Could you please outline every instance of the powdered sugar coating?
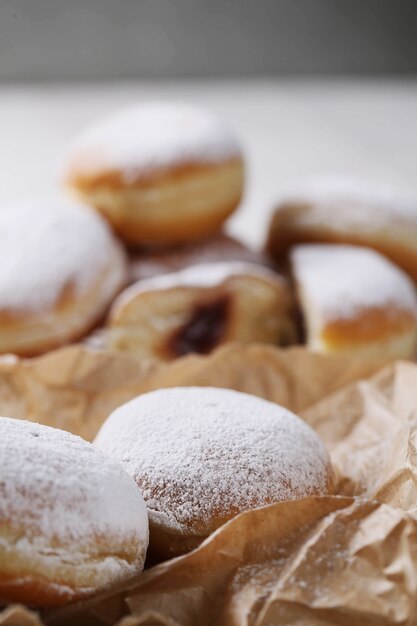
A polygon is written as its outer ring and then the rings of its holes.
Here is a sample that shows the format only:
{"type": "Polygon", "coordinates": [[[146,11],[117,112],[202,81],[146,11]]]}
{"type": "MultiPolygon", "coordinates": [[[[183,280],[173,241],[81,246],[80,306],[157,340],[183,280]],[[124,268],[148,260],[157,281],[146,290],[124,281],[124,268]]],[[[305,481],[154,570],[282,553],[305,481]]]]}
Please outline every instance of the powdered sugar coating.
{"type": "Polygon", "coordinates": [[[0,273],[0,310],[18,312],[39,312],[46,311],[53,307],[66,288],[71,288],[76,294],[83,295],[103,276],[103,293],[109,292],[109,298],[122,283],[125,269],[124,253],[102,218],[90,209],[81,205],[60,200],[27,200],[16,206],[6,206],[0,212],[0,238],[2,253],[2,263],[0,273]]]}
{"type": "Polygon", "coordinates": [[[171,102],[146,102],[117,112],[100,121],[89,128],[74,141],[68,153],[68,163],[80,164],[84,176],[92,176],[103,171],[120,171],[125,182],[130,182],[150,171],[184,163],[214,163],[240,156],[240,148],[227,126],[212,113],[203,108],[187,104],[171,102]]]}
{"type": "Polygon", "coordinates": [[[138,281],[125,290],[115,301],[112,307],[112,314],[116,314],[124,305],[141,293],[152,291],[171,289],[179,287],[187,287],[210,288],[219,285],[230,277],[237,276],[253,276],[276,283],[280,285],[284,284],[283,278],[279,275],[266,267],[252,263],[236,261],[234,262],[200,263],[179,271],[160,275],[150,278],[138,281]]]}
{"type": "Polygon", "coordinates": [[[6,522],[19,533],[19,549],[30,557],[40,553],[45,559],[59,556],[68,563],[77,563],[80,568],[84,560],[76,555],[94,553],[95,541],[107,541],[108,556],[100,563],[96,554],[97,565],[116,577],[135,572],[135,564],[124,561],[117,555],[123,542],[130,542],[134,545],[147,544],[148,524],[146,509],[138,488],[121,466],[107,458],[91,444],[67,432],[30,422],[0,416],[0,524],[6,522]]]}
{"type": "Polygon", "coordinates": [[[122,462],[141,487],[152,520],[164,519],[164,523],[181,532],[187,532],[196,525],[201,533],[212,529],[213,517],[224,517],[271,502],[325,492],[328,487],[329,476],[328,455],[320,439],[308,425],[284,408],[257,397],[226,389],[210,388],[174,388],[159,390],[140,396],[117,409],[107,420],[97,436],[95,444],[105,452],[122,462]]]}
{"type": "Polygon", "coordinates": [[[408,311],[417,316],[417,296],[414,284],[406,274],[382,255],[372,249],[348,245],[314,244],[297,245],[291,252],[291,257],[295,279],[305,301],[309,303],[312,309],[320,312],[320,316],[326,321],[336,318],[350,318],[367,308],[391,306],[401,310],[408,311]]]}
{"type": "Polygon", "coordinates": [[[297,219],[303,225],[308,226],[323,225],[334,230],[349,228],[356,228],[362,232],[368,231],[372,232],[391,221],[396,224],[399,220],[417,225],[417,190],[399,188],[383,183],[361,179],[334,176],[308,180],[300,183],[295,187],[282,194],[280,201],[283,205],[300,204],[314,205],[314,211],[305,211],[297,215],[297,219]]]}

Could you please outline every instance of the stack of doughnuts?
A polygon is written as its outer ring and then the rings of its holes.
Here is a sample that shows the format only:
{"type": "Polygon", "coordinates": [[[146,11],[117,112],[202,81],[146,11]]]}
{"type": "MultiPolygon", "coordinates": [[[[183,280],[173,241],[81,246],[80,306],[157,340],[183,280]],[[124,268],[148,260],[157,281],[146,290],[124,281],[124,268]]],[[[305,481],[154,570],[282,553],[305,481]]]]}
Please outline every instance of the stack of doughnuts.
{"type": "Polygon", "coordinates": [[[0,353],[12,352],[24,356],[32,356],[82,338],[91,346],[134,353],[140,358],[168,361],[192,352],[206,354],[225,342],[258,342],[284,346],[304,342],[313,351],[359,353],[364,356],[409,357],[416,353],[417,317],[415,282],[417,278],[417,196],[340,178],[320,180],[300,187],[282,199],[272,217],[264,254],[255,252],[222,232],[224,222],[238,206],[244,189],[244,163],[242,151],[232,132],[213,113],[193,105],[174,103],[143,103],[114,114],[85,130],[72,144],[65,159],[64,178],[66,187],[79,201],[31,201],[0,210],[0,227],[5,261],[0,270],[0,353]],[[298,248],[303,244],[315,244],[314,248],[298,248]]]}
{"type": "Polygon", "coordinates": [[[251,342],[255,341],[286,345],[295,341],[296,331],[293,316],[293,302],[288,283],[283,277],[264,268],[268,263],[264,258],[219,231],[225,220],[236,208],[243,194],[244,172],[242,151],[229,129],[213,114],[199,107],[172,103],[146,103],[115,114],[86,130],[72,145],[66,158],[65,181],[70,191],[105,217],[115,232],[129,248],[130,282],[135,283],[116,300],[110,311],[104,345],[112,350],[131,351],[143,358],[169,360],[190,352],[207,353],[225,341],[251,342]]]}
{"type": "MultiPolygon", "coordinates": [[[[111,304],[122,289],[131,283],[179,270],[201,263],[248,261],[261,265],[267,264],[266,259],[220,231],[223,223],[239,204],[243,192],[244,170],[242,151],[230,130],[211,112],[196,106],[171,103],[145,103],[113,115],[89,129],[73,142],[65,160],[65,184],[79,200],[70,202],[59,198],[27,200],[16,206],[0,207],[0,235],[4,257],[0,275],[0,354],[10,352],[23,356],[33,356],[86,337],[106,320],[111,304]]],[[[289,309],[288,293],[281,280],[272,278],[284,300],[278,304],[278,317],[289,309]]],[[[192,315],[190,302],[179,314],[178,327],[192,315]]],[[[211,295],[223,289],[223,280],[213,285],[211,295]]],[[[122,346],[120,342],[106,341],[106,347],[122,346]]],[[[247,336],[248,340],[260,333],[254,328],[247,336]]],[[[243,320],[248,328],[252,322],[249,316],[243,320]]],[[[157,351],[148,351],[150,357],[158,358],[157,351]]],[[[272,335],[266,331],[266,341],[272,335]]]]}
{"type": "MultiPolygon", "coordinates": [[[[285,346],[304,340],[309,349],[320,352],[358,354],[365,357],[412,357],[417,348],[417,201],[339,182],[328,182],[286,198],[273,214],[264,257],[220,232],[225,221],[238,206],[245,186],[242,151],[232,134],[215,115],[199,107],[168,103],[146,103],[116,114],[88,129],[73,143],[66,158],[65,183],[78,201],[33,200],[0,209],[0,238],[4,260],[0,269],[0,352],[31,356],[83,338],[104,323],[105,348],[133,353],[143,359],[166,361],[194,352],[205,354],[227,341],[270,343],[285,346]]],[[[329,457],[318,435],[296,415],[266,400],[222,388],[172,388],[147,393],[116,409],[103,425],[93,445],[61,430],[0,416],[0,604],[19,602],[36,607],[52,607],[79,600],[133,577],[143,570],[149,541],[149,562],[162,560],[191,551],[220,526],[242,512],[285,500],[332,493],[333,479],[329,457]]]]}

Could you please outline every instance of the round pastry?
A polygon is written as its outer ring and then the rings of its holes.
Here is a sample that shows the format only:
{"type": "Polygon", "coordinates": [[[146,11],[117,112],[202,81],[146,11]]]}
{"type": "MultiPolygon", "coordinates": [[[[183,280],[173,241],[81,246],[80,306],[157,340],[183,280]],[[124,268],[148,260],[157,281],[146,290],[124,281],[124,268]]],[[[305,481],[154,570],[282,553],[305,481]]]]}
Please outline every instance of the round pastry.
{"type": "Polygon", "coordinates": [[[167,249],[153,249],[131,250],[129,254],[129,273],[131,283],[163,274],[172,273],[197,264],[206,263],[240,261],[264,265],[270,264],[265,256],[249,248],[239,241],[223,233],[204,239],[179,246],[173,246],[167,249]]]}
{"type": "Polygon", "coordinates": [[[281,260],[291,246],[297,243],[345,243],[371,247],[384,254],[413,277],[417,282],[417,193],[401,191],[379,185],[372,185],[364,182],[337,178],[319,180],[303,187],[298,191],[282,199],[273,216],[269,231],[267,249],[274,259],[281,260]]]}
{"type": "Polygon", "coordinates": [[[406,358],[416,355],[417,339],[417,296],[415,286],[408,276],[383,256],[371,249],[346,245],[306,244],[295,247],[291,254],[293,274],[304,319],[308,348],[318,352],[342,352],[374,357],[406,358]]]}
{"type": "Polygon", "coordinates": [[[332,474],[327,452],[317,434],[304,422],[286,409],[258,397],[226,389],[198,388],[161,389],[138,397],[114,411],[99,431],[95,443],[103,452],[122,462],[142,491],[148,509],[150,525],[150,555],[157,560],[185,553],[199,545],[203,539],[232,517],[243,511],[284,500],[330,493],[332,484],[332,474]]]}
{"type": "Polygon", "coordinates": [[[86,130],[73,144],[69,151],[64,170],[66,185],[87,203],[95,207],[106,216],[119,235],[128,242],[141,244],[158,243],[168,244],[196,239],[216,232],[227,217],[235,210],[242,196],[244,171],[241,151],[235,139],[219,119],[208,111],[195,106],[171,103],[144,103],[115,114],[86,130]]]}
{"type": "Polygon", "coordinates": [[[133,352],[142,357],[164,360],[170,360],[188,353],[207,353],[222,343],[229,341],[287,344],[295,339],[295,326],[292,318],[293,304],[289,287],[283,278],[269,270],[260,266],[241,263],[213,263],[196,265],[176,273],[159,276],[138,282],[127,289],[115,300],[110,312],[107,335],[110,349],[133,352]]]}
{"type": "Polygon", "coordinates": [[[119,464],[107,458],[91,444],[67,432],[30,422],[0,417],[0,603],[17,602],[39,607],[57,606],[86,597],[115,583],[129,578],[142,570],[148,542],[148,524],[146,508],[142,497],[134,482],[119,464]]]}
{"type": "Polygon", "coordinates": [[[124,252],[114,238],[104,220],[90,209],[76,204],[47,200],[46,202],[30,201],[14,207],[2,207],[0,214],[0,239],[2,247],[2,265],[0,271],[0,353],[12,352],[24,356],[32,356],[77,339],[90,330],[93,325],[103,317],[110,303],[126,281],[126,262],[124,252]]]}

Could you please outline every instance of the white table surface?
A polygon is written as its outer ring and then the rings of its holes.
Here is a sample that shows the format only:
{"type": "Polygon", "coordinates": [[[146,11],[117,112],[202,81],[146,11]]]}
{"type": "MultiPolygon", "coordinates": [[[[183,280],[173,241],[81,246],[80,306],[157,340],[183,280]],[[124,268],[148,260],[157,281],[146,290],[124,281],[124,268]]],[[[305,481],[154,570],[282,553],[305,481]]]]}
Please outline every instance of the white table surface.
{"type": "Polygon", "coordinates": [[[0,87],[0,204],[26,196],[56,194],[60,160],[67,144],[78,131],[98,116],[138,100],[165,98],[198,102],[217,110],[234,128],[241,140],[247,156],[248,182],[244,201],[240,210],[230,221],[229,230],[256,245],[262,241],[270,212],[275,200],[289,184],[300,178],[329,174],[346,175],[417,187],[417,80],[401,81],[343,81],[339,80],[313,81],[278,81],[214,82],[109,84],[0,87]]]}

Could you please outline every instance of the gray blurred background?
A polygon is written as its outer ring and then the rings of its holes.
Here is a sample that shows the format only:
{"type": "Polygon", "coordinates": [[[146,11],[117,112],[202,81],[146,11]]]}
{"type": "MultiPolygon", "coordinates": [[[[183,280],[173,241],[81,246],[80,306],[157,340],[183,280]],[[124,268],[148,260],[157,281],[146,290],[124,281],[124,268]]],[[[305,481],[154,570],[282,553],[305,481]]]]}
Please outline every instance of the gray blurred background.
{"type": "Polygon", "coordinates": [[[292,75],[324,75],[415,74],[417,70],[417,0],[19,0],[0,0],[0,81],[47,81],[226,77],[292,75]]]}

